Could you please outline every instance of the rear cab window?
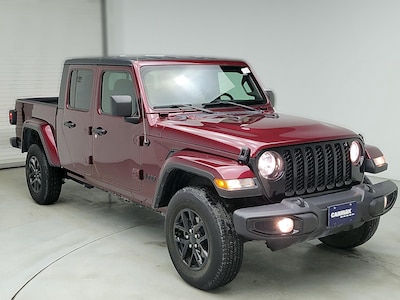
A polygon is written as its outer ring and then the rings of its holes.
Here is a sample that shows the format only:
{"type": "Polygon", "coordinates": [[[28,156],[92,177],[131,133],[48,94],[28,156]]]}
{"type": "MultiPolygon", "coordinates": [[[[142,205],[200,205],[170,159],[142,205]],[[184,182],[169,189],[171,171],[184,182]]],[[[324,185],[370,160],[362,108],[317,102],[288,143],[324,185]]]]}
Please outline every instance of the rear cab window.
{"type": "Polygon", "coordinates": [[[89,69],[75,69],[71,71],[70,78],[69,92],[68,97],[67,104],[67,108],[72,109],[83,111],[89,111],[91,103],[93,86],[94,71],[89,69]]]}

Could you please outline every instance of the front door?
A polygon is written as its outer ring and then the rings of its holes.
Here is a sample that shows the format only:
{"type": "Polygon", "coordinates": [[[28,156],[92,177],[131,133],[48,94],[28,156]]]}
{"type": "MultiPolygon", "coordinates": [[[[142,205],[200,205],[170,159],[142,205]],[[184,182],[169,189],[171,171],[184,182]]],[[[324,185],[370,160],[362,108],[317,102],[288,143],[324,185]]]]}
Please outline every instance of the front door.
{"type": "Polygon", "coordinates": [[[136,110],[137,96],[133,73],[132,69],[128,67],[124,68],[118,67],[104,67],[100,72],[100,81],[97,112],[94,114],[93,127],[93,161],[96,172],[96,177],[112,190],[128,197],[134,192],[140,190],[142,186],[142,173],[141,169],[142,155],[141,137],[143,134],[143,123],[133,124],[125,121],[124,117],[113,115],[110,107],[111,96],[116,95],[127,95],[131,96],[134,107],[136,110]]]}

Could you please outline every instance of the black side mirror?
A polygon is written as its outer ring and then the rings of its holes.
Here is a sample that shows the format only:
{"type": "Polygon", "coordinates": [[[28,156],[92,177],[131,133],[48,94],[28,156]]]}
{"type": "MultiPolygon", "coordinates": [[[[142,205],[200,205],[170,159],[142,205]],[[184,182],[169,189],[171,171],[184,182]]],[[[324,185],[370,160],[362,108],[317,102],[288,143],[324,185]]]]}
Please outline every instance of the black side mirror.
{"type": "Polygon", "coordinates": [[[140,123],[141,119],[141,117],[138,109],[137,100],[133,104],[131,96],[127,95],[113,95],[115,96],[111,96],[111,114],[115,116],[120,116],[124,117],[125,121],[131,123],[136,124],[140,123]]]}
{"type": "Polygon", "coordinates": [[[132,101],[131,96],[127,95],[113,95],[115,96],[111,96],[111,114],[115,116],[120,116],[124,117],[129,116],[132,114],[132,101]]]}
{"type": "Polygon", "coordinates": [[[273,107],[275,106],[275,96],[273,91],[271,90],[265,90],[265,92],[264,90],[265,94],[273,107]]]}

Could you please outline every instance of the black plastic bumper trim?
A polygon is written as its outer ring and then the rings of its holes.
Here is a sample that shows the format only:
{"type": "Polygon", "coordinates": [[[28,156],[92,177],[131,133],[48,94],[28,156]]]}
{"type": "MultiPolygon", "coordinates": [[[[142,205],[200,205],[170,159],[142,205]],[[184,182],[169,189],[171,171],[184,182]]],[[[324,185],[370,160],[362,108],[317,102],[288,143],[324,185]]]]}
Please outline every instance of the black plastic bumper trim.
{"type": "Polygon", "coordinates": [[[353,187],[349,190],[319,196],[304,198],[296,197],[285,199],[281,203],[239,209],[234,211],[233,216],[233,220],[236,232],[245,239],[250,240],[265,240],[269,248],[273,250],[277,250],[290,246],[291,244],[326,236],[342,231],[360,226],[364,223],[388,212],[393,206],[396,200],[398,189],[396,184],[389,180],[375,184],[361,184],[353,187]],[[264,219],[276,218],[278,217],[293,217],[293,219],[300,220],[301,226],[291,234],[272,235],[258,231],[254,229],[254,222],[264,219]],[[337,227],[328,227],[328,207],[342,204],[356,201],[357,205],[357,215],[351,223],[337,227]],[[382,203],[387,202],[387,207],[382,203]]]}

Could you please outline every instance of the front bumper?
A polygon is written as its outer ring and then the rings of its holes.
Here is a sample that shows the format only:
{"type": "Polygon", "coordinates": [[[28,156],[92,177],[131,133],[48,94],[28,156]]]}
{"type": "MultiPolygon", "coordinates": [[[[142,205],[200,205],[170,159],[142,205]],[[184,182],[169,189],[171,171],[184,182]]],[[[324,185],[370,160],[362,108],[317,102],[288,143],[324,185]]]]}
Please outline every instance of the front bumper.
{"type": "Polygon", "coordinates": [[[367,221],[374,219],[388,212],[393,206],[396,200],[398,189],[395,183],[389,180],[375,184],[361,184],[353,187],[349,190],[345,191],[335,192],[328,194],[306,198],[296,197],[284,199],[280,203],[239,209],[234,211],[233,216],[233,220],[236,232],[245,239],[252,240],[265,240],[268,246],[272,250],[277,250],[288,247],[293,244],[326,236],[359,227],[367,221]],[[345,222],[332,223],[328,215],[331,207],[338,207],[349,204],[356,206],[355,212],[350,218],[346,218],[345,222]],[[276,221],[284,217],[291,218],[294,222],[294,228],[292,232],[284,234],[277,231],[276,226],[276,221]]]}

